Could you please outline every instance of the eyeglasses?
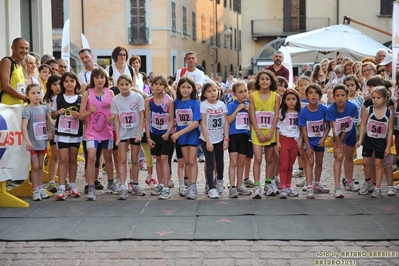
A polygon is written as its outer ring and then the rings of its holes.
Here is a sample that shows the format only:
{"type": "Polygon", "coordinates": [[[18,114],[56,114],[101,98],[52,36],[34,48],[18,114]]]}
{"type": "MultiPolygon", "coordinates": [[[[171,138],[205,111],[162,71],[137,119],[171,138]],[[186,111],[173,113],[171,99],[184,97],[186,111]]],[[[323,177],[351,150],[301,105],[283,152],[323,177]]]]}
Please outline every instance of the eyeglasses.
{"type": "Polygon", "coordinates": [[[377,72],[385,72],[387,70],[384,69],[382,69],[377,72]]]}
{"type": "Polygon", "coordinates": [[[364,69],[363,72],[367,72],[374,71],[373,69],[364,69]]]}
{"type": "Polygon", "coordinates": [[[58,68],[67,68],[67,66],[65,65],[58,65],[58,68]]]}
{"type": "Polygon", "coordinates": [[[121,56],[126,57],[126,54],[124,53],[120,53],[122,54],[118,54],[118,56],[121,56]]]}

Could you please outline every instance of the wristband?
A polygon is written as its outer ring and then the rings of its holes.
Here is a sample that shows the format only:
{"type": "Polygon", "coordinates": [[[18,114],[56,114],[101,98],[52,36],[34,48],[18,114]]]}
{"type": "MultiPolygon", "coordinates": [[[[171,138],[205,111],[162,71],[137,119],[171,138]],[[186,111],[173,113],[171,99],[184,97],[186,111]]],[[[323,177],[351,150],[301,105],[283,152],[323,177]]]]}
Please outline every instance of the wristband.
{"type": "Polygon", "coordinates": [[[256,135],[259,136],[263,133],[260,132],[256,135]]]}
{"type": "Polygon", "coordinates": [[[224,138],[225,141],[229,142],[231,140],[228,138],[224,138]]]}
{"type": "Polygon", "coordinates": [[[147,139],[151,138],[149,137],[151,136],[146,136],[147,139]]]}
{"type": "Polygon", "coordinates": [[[141,132],[137,135],[141,135],[139,136],[143,137],[143,133],[141,132]]]}

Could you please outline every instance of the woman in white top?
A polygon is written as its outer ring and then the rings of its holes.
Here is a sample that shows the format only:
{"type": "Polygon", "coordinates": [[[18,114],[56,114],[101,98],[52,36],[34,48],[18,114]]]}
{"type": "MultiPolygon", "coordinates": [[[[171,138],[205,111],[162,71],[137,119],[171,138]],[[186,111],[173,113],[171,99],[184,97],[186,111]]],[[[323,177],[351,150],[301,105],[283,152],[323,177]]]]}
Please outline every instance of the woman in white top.
{"type": "Polygon", "coordinates": [[[142,92],[143,92],[144,88],[144,83],[142,74],[139,73],[139,70],[141,66],[141,57],[137,55],[132,55],[129,60],[129,64],[134,70],[134,74],[133,81],[135,85],[135,88],[142,92]]]}
{"type": "Polygon", "coordinates": [[[133,68],[129,65],[127,64],[128,54],[126,48],[119,46],[117,46],[113,51],[111,55],[111,57],[114,62],[114,63],[106,68],[107,74],[108,72],[109,77],[113,78],[114,81],[117,81],[120,75],[125,74],[132,78],[134,76],[134,72],[133,68]]]}

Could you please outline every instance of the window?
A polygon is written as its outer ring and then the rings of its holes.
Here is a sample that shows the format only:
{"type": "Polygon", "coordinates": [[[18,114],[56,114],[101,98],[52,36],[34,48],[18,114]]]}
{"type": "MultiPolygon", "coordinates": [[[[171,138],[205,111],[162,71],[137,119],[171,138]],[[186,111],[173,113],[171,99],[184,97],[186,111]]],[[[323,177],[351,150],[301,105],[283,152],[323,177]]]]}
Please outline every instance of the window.
{"type": "Polygon", "coordinates": [[[129,43],[132,44],[147,44],[149,41],[148,33],[148,29],[146,26],[146,19],[145,14],[146,16],[145,5],[145,0],[131,0],[130,3],[131,25],[130,30],[129,43]]]}
{"type": "Polygon", "coordinates": [[[395,2],[396,1],[388,0],[380,0],[380,15],[384,16],[392,16],[393,12],[393,2],[395,2]]]}
{"type": "Polygon", "coordinates": [[[206,28],[205,23],[205,15],[202,15],[201,18],[201,32],[202,42],[206,43],[204,42],[206,42],[206,36],[205,38],[206,33],[205,32],[206,28]]]}
{"type": "Polygon", "coordinates": [[[196,13],[194,12],[192,12],[192,39],[195,40],[197,39],[196,28],[196,13]]]}
{"type": "Polygon", "coordinates": [[[284,16],[283,23],[284,23],[283,28],[284,32],[290,33],[305,32],[306,30],[306,0],[284,0],[283,12],[284,16]]]}
{"type": "Polygon", "coordinates": [[[219,46],[221,45],[221,37],[220,39],[221,33],[221,25],[218,21],[217,25],[216,34],[216,45],[219,46]]]}
{"type": "Polygon", "coordinates": [[[233,4],[232,5],[232,0],[229,0],[229,9],[232,10],[233,4]]]}
{"type": "MultiPolygon", "coordinates": [[[[223,34],[224,38],[224,48],[227,48],[227,39],[226,35],[223,34]]],[[[224,30],[223,33],[227,30],[227,26],[224,26],[224,30]]]]}
{"type": "Polygon", "coordinates": [[[171,8],[172,24],[172,32],[176,32],[176,4],[175,2],[171,2],[171,8]]]}
{"type": "Polygon", "coordinates": [[[234,50],[237,50],[237,29],[234,29],[234,35],[232,36],[234,39],[234,50]]]}
{"type": "Polygon", "coordinates": [[[215,40],[214,35],[214,22],[213,18],[210,18],[210,44],[213,45],[215,40]]]}
{"type": "Polygon", "coordinates": [[[227,6],[227,0],[224,0],[224,1],[223,5],[225,9],[227,6]]]}
{"type": "Polygon", "coordinates": [[[62,29],[64,25],[64,17],[63,0],[53,0],[51,1],[52,17],[52,25],[53,29],[62,29]]]}
{"type": "Polygon", "coordinates": [[[187,35],[187,18],[186,7],[184,6],[182,7],[183,17],[183,35],[187,35]]]}
{"type": "Polygon", "coordinates": [[[241,13],[241,0],[233,0],[233,11],[236,12],[241,13]]]}
{"type": "MultiPolygon", "coordinates": [[[[233,35],[229,37],[230,41],[230,49],[233,49],[233,40],[234,36],[233,35]]],[[[233,32],[232,26],[231,28],[230,26],[230,30],[233,32]]]]}

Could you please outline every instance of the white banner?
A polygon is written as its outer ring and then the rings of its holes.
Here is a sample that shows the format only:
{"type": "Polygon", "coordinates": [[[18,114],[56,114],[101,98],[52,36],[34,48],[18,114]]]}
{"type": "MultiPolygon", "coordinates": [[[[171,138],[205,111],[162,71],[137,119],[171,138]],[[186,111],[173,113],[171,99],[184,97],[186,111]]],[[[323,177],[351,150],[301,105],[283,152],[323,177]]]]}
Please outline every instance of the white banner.
{"type": "Polygon", "coordinates": [[[82,45],[82,49],[90,49],[90,46],[88,41],[86,37],[83,33],[81,33],[82,45]]]}
{"type": "Polygon", "coordinates": [[[70,71],[70,21],[71,20],[67,19],[64,24],[62,35],[61,55],[61,59],[65,60],[67,63],[67,71],[70,71]]]}
{"type": "Polygon", "coordinates": [[[399,3],[394,1],[393,6],[394,4],[393,9],[392,30],[392,79],[393,80],[395,81],[397,67],[399,66],[399,15],[399,3]]]}
{"type": "Polygon", "coordinates": [[[283,65],[289,70],[289,73],[288,88],[292,89],[293,87],[294,89],[293,84],[293,68],[291,55],[287,48],[283,46],[281,46],[279,50],[280,51],[283,53],[284,57],[283,65]]]}
{"type": "Polygon", "coordinates": [[[5,181],[10,179],[15,180],[24,180],[28,177],[30,162],[30,154],[26,149],[25,142],[21,131],[22,115],[24,108],[23,104],[11,105],[0,104],[0,182],[5,181]]]}

